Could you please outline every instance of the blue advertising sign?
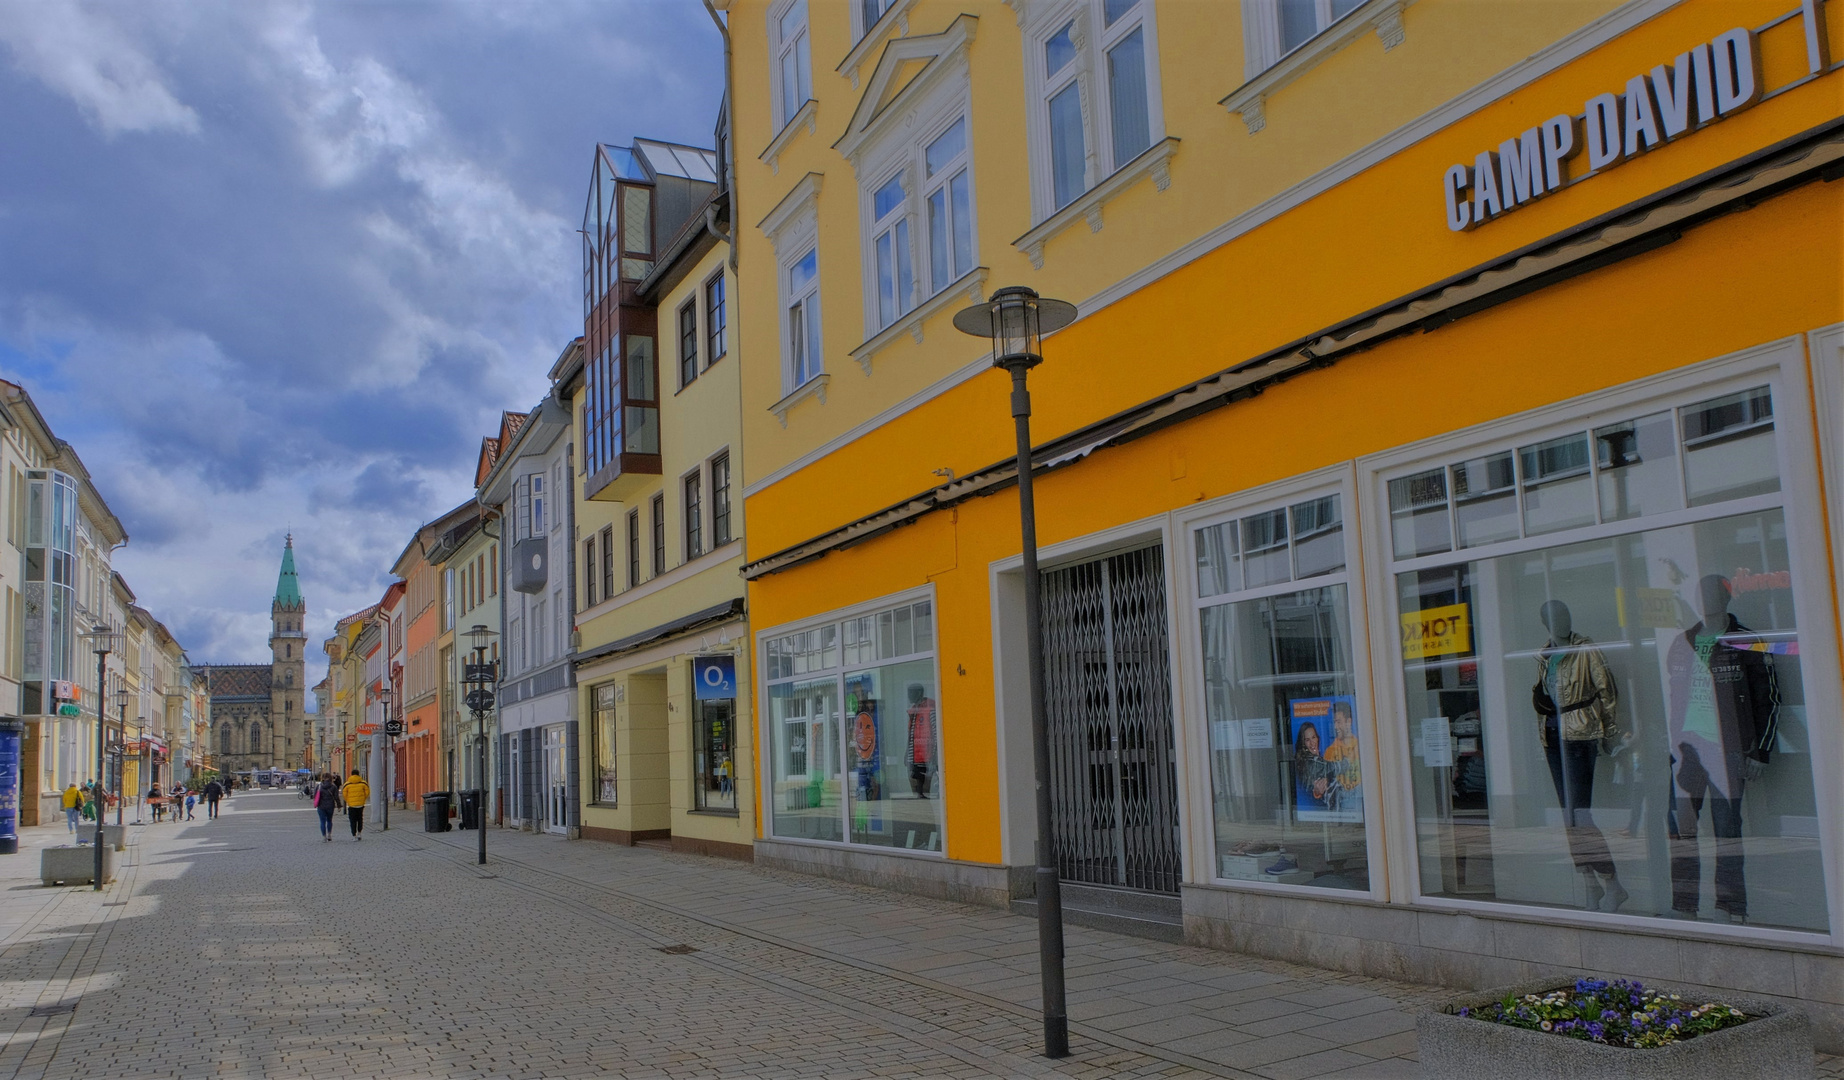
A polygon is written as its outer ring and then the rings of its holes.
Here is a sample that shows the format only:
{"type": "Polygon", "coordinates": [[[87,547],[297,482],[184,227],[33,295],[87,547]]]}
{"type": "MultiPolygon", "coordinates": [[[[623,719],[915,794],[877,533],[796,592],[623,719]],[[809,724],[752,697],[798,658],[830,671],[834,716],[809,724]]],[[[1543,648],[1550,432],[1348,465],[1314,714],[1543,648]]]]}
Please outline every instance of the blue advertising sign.
{"type": "Polygon", "coordinates": [[[726,654],[694,657],[694,700],[727,700],[736,698],[735,656],[726,654]]]}
{"type": "Polygon", "coordinates": [[[0,722],[0,854],[14,854],[18,852],[18,839],[17,832],[20,776],[21,726],[17,721],[0,722]]]}

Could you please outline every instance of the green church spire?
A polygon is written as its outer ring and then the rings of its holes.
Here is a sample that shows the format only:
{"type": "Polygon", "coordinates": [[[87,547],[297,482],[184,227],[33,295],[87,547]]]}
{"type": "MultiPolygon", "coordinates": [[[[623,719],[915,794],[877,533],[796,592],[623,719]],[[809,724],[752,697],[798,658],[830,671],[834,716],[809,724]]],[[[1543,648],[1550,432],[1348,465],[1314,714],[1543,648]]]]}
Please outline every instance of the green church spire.
{"type": "Polygon", "coordinates": [[[292,547],[292,534],[289,534],[286,540],[277,587],[273,603],[275,607],[290,609],[305,607],[299,587],[292,547]]]}

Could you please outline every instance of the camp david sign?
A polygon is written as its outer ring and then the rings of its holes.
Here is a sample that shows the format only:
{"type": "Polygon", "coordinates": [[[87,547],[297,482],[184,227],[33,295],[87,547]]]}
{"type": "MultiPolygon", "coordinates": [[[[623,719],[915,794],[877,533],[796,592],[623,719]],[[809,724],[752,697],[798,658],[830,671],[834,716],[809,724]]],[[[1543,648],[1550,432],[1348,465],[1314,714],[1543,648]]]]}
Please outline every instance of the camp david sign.
{"type": "MultiPolygon", "coordinates": [[[[1763,91],[1759,47],[1754,31],[1737,27],[1627,80],[1622,93],[1604,92],[1586,101],[1579,115],[1556,115],[1500,143],[1496,149],[1479,151],[1471,164],[1455,163],[1440,177],[1448,229],[1458,232],[1475,228],[1543,196],[1746,109],[1761,99],[1763,91]],[[1572,163],[1585,155],[1587,169],[1572,175],[1572,163]]],[[[1820,0],[1802,0],[1810,70],[1814,76],[1829,68],[1820,0]]]]}

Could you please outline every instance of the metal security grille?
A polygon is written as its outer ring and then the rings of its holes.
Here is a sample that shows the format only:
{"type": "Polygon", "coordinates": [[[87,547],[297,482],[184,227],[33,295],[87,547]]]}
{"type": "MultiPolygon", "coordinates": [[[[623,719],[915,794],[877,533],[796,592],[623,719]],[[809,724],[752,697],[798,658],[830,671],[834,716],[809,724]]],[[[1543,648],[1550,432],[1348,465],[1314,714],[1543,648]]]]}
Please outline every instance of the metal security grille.
{"type": "Polygon", "coordinates": [[[1052,814],[1063,880],[1173,894],[1179,891],[1178,803],[1173,742],[1162,547],[1156,546],[1043,573],[1042,599],[1047,715],[1050,742],[1052,814]]]}

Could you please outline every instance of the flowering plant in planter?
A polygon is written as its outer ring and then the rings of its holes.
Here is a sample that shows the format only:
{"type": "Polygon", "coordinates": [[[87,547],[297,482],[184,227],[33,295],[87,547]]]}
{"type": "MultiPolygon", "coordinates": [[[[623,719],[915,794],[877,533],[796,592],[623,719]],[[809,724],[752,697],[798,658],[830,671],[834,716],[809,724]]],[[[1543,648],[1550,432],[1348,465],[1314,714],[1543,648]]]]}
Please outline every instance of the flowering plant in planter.
{"type": "Polygon", "coordinates": [[[1647,989],[1638,981],[1586,979],[1542,994],[1509,995],[1488,1005],[1460,1007],[1456,1015],[1613,1046],[1636,1048],[1654,1048],[1747,1022],[1751,1017],[1734,1007],[1717,1001],[1692,1005],[1679,995],[1647,989]]]}

